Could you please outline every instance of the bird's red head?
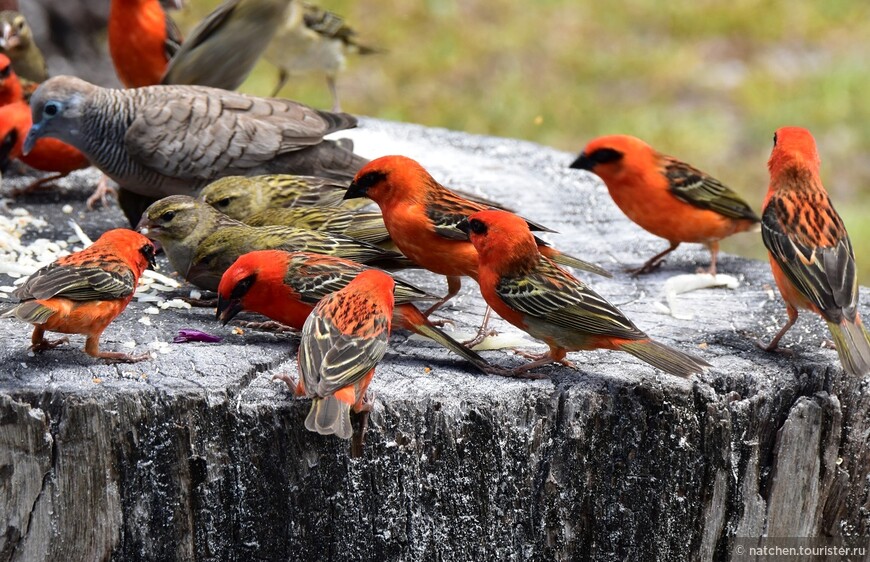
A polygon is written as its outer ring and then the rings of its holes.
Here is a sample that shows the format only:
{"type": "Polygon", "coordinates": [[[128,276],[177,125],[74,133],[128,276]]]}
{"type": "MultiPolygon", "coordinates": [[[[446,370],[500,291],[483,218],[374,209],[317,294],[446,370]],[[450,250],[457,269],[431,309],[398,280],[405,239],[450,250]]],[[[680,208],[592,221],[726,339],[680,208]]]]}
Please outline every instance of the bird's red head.
{"type": "MultiPolygon", "coordinates": [[[[218,301],[216,318],[225,324],[243,310],[249,310],[265,313],[266,311],[256,310],[258,306],[254,303],[261,292],[269,293],[278,292],[284,287],[284,280],[291,254],[278,250],[264,250],[251,252],[241,256],[224,272],[218,287],[218,301]]],[[[273,302],[274,307],[280,303],[273,302]]]]}
{"type": "Polygon", "coordinates": [[[809,169],[817,173],[821,163],[814,138],[809,131],[803,128],[790,126],[778,128],[774,135],[774,143],[768,163],[768,167],[772,175],[779,175],[786,168],[809,169]]]}
{"type": "Polygon", "coordinates": [[[136,274],[136,278],[147,268],[154,265],[156,249],[153,243],[146,237],[130,229],[119,228],[107,231],[100,236],[89,249],[93,248],[95,252],[104,249],[125,262],[136,274]]]}
{"type": "Polygon", "coordinates": [[[24,101],[22,87],[19,80],[12,67],[10,59],[4,54],[0,53],[0,107],[12,103],[24,101]]]}
{"type": "Polygon", "coordinates": [[[575,161],[571,164],[571,168],[587,170],[599,175],[610,187],[610,180],[618,180],[623,174],[636,172],[639,168],[656,159],[657,155],[653,148],[639,138],[627,135],[610,135],[596,138],[589,142],[575,161]]]}
{"type": "Polygon", "coordinates": [[[21,157],[25,137],[32,123],[30,109],[25,102],[17,102],[0,107],[0,166],[5,167],[9,161],[17,159],[21,157]]]}
{"type": "Polygon", "coordinates": [[[383,300],[392,303],[395,285],[395,280],[388,274],[382,271],[375,269],[368,269],[359,273],[346,287],[353,287],[353,290],[363,291],[369,294],[374,295],[383,300]]]}
{"type": "Polygon", "coordinates": [[[424,204],[428,187],[438,184],[434,179],[417,161],[404,156],[394,155],[381,157],[371,161],[359,170],[343,199],[367,197],[376,202],[383,210],[397,203],[415,201],[424,204]]]}
{"type": "Polygon", "coordinates": [[[459,228],[467,232],[472,243],[478,252],[480,264],[511,269],[536,263],[539,258],[538,247],[525,219],[506,211],[496,210],[484,210],[473,214],[459,224],[459,228]]]}

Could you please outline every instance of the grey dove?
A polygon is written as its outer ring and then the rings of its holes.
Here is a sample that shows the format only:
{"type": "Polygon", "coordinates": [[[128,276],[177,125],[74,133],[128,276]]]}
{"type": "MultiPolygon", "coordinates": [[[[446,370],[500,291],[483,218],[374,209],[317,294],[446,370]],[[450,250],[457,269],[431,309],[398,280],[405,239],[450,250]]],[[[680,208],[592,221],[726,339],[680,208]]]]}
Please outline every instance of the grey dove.
{"type": "Polygon", "coordinates": [[[28,152],[40,137],[53,137],[74,146],[122,188],[119,198],[131,224],[135,224],[145,206],[154,200],[173,194],[192,194],[215,179],[230,175],[251,175],[285,173],[317,176],[349,182],[355,173],[366,161],[339,142],[324,140],[324,135],[355,126],[357,122],[352,115],[319,111],[289,100],[255,97],[219,89],[197,86],[154,86],[132,89],[105,89],[71,76],[59,76],[46,81],[35,92],[31,101],[33,124],[25,140],[24,151],[28,152]],[[125,207],[124,190],[148,199],[125,207]]]}

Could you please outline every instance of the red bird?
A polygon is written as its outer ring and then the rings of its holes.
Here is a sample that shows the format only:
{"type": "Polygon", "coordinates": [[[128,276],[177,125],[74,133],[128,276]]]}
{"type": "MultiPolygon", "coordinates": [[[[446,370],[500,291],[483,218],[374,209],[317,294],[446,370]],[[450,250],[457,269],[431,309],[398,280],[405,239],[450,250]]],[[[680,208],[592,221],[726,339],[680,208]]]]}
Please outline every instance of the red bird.
{"type": "Polygon", "coordinates": [[[44,333],[48,331],[86,335],[85,353],[93,357],[104,359],[111,363],[141,361],[149,358],[150,354],[134,355],[117,352],[100,352],[99,338],[107,326],[125,309],[132,298],[141,274],[154,261],[155,247],[146,237],[128,229],[114,229],[105,233],[88,248],[61,258],[34,273],[13,295],[22,302],[4,313],[4,317],[15,317],[34,325],[31,350],[41,352],[69,341],[66,337],[53,341],[45,340],[44,333]]]}
{"type": "MultiPolygon", "coordinates": [[[[323,297],[347,286],[359,273],[374,269],[349,260],[331,256],[302,252],[289,253],[277,250],[253,251],[241,256],[222,276],[218,289],[217,317],[225,324],[243,310],[256,312],[295,329],[301,329],[314,307],[323,297]]],[[[453,339],[430,322],[411,302],[430,298],[427,293],[405,282],[397,281],[395,291],[396,305],[393,321],[395,325],[434,340],[467,360],[483,372],[489,372],[489,364],[480,356],[453,339]]]]}
{"type": "Polygon", "coordinates": [[[821,316],[829,327],[843,367],[848,373],[859,376],[870,375],[870,337],[862,324],[858,308],[858,287],[854,252],[843,222],[831,203],[820,177],[820,160],[814,139],[807,130],[796,127],[782,127],[775,132],[773,149],[768,163],[770,182],[762,213],[762,238],[767,249],[774,278],[787,307],[788,321],[765,348],[769,351],[776,349],[780,340],[796,321],[799,309],[809,310],[821,316]]]}
{"type": "Polygon", "coordinates": [[[600,348],[625,351],[654,366],[676,376],[686,377],[703,371],[709,364],[698,358],[651,340],[615,307],[557,265],[552,259],[542,254],[525,220],[510,213],[496,210],[476,212],[459,226],[467,232],[479,255],[479,283],[482,295],[491,308],[507,321],[548,344],[549,351],[515,370],[516,375],[550,362],[565,362],[566,352],[600,348]]]}
{"type": "MultiPolygon", "coordinates": [[[[371,161],[359,170],[345,195],[345,199],[368,197],[377,203],[381,209],[386,227],[396,245],[402,253],[425,269],[447,276],[448,294],[424,313],[428,316],[459,292],[462,275],[477,279],[478,267],[477,251],[469,241],[468,235],[457,228],[457,224],[471,214],[491,207],[464,198],[438,183],[418,162],[404,156],[386,156],[371,161]]],[[[562,253],[546,245],[542,240],[536,239],[540,252],[559,263],[607,276],[608,272],[597,266],[562,253]]],[[[523,219],[533,230],[553,232],[545,227],[523,219]]]]}
{"type": "Polygon", "coordinates": [[[357,413],[371,410],[371,405],[364,402],[366,390],[373,377],[376,366],[387,350],[394,304],[393,292],[394,280],[386,273],[376,270],[368,270],[360,273],[347,286],[323,298],[316,306],[304,324],[298,355],[300,377],[296,390],[297,395],[304,395],[313,398],[311,409],[305,421],[306,429],[325,435],[335,434],[339,438],[348,439],[353,435],[350,414],[351,407],[357,413]]]}
{"type": "Polygon", "coordinates": [[[702,243],[709,247],[712,255],[709,273],[715,275],[720,240],[736,233],[756,228],[760,220],[751,207],[734,192],[711,176],[675,158],[661,154],[640,139],[625,135],[611,135],[592,140],[570,167],[590,171],[601,177],[615,203],[634,222],[652,234],[664,238],[670,242],[669,248],[651,258],[632,273],[648,273],[660,266],[665,256],[677,248],[683,242],[702,243]]]}
{"type": "Polygon", "coordinates": [[[24,95],[20,81],[12,68],[11,60],[4,54],[0,53],[0,106],[4,106],[12,103],[19,102],[24,100],[24,95]]]}
{"type": "Polygon", "coordinates": [[[90,163],[86,157],[74,147],[52,138],[39,139],[29,153],[24,156],[22,152],[24,140],[32,124],[31,108],[22,101],[0,107],[0,167],[6,167],[10,161],[17,159],[35,169],[48,172],[56,172],[56,174],[42,178],[21,189],[14,191],[16,195],[36,189],[48,183],[64,177],[73,171],[89,167],[90,163]]]}
{"type": "MultiPolygon", "coordinates": [[[[110,54],[118,77],[125,87],[132,88],[160,84],[169,62],[181,45],[181,36],[177,27],[165,11],[158,0],[111,0],[108,27],[108,41],[110,54]]],[[[175,9],[181,9],[180,1],[175,0],[175,9]]]]}

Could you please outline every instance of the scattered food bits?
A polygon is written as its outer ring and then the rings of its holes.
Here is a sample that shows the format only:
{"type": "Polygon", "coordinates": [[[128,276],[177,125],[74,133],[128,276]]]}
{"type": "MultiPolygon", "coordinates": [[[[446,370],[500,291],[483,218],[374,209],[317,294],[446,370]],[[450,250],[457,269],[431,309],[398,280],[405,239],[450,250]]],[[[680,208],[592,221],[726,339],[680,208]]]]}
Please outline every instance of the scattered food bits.
{"type": "Polygon", "coordinates": [[[242,328],[238,327],[233,327],[231,332],[235,335],[240,335],[238,336],[244,335],[244,331],[242,328]]]}
{"type": "Polygon", "coordinates": [[[175,298],[168,301],[162,302],[158,305],[161,309],[173,308],[180,309],[191,309],[192,307],[189,303],[177,298],[175,298]]]}
{"type": "Polygon", "coordinates": [[[160,310],[159,308],[153,306],[145,309],[144,313],[147,314],[154,315],[159,314],[160,310]]]}
{"type": "Polygon", "coordinates": [[[98,377],[94,377],[93,376],[92,381],[94,384],[98,384],[102,383],[102,379],[98,377]]]}
{"type": "Polygon", "coordinates": [[[70,214],[73,212],[73,208],[70,204],[65,204],[61,209],[64,214],[70,214]]]}
{"type": "Polygon", "coordinates": [[[147,326],[152,326],[152,323],[150,317],[144,316],[139,319],[138,322],[143,324],[147,326]]]}

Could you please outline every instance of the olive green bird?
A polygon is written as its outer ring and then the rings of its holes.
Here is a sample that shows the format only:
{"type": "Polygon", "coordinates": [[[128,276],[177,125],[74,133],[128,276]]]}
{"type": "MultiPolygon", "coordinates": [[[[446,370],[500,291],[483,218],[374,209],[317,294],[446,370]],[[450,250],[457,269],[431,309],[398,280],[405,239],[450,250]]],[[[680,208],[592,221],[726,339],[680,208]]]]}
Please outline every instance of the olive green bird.
{"type": "Polygon", "coordinates": [[[390,240],[390,235],[385,226],[382,214],[378,211],[356,211],[339,208],[317,207],[279,208],[267,209],[244,218],[242,222],[251,226],[286,226],[342,234],[369,243],[376,244],[390,240]]]}
{"type": "Polygon", "coordinates": [[[290,11],[292,0],[227,0],[199,23],[192,31],[170,62],[162,81],[163,84],[209,86],[233,91],[242,84],[249,74],[290,11]]]}
{"type": "Polygon", "coordinates": [[[229,217],[242,221],[251,216],[269,209],[305,207],[309,206],[330,207],[339,206],[351,210],[369,206],[372,202],[365,200],[343,201],[349,181],[321,177],[284,174],[250,176],[227,176],[212,182],[200,192],[199,198],[229,217]]]}
{"type": "Polygon", "coordinates": [[[201,201],[188,196],[176,195],[159,200],[147,208],[136,228],[139,232],[160,243],[173,268],[192,284],[207,290],[216,291],[222,275],[238,257],[251,251],[274,249],[293,252],[302,251],[330,255],[380,267],[399,268],[410,266],[410,262],[400,254],[342,235],[283,226],[252,227],[228,217],[201,201]]]}
{"type": "Polygon", "coordinates": [[[22,14],[13,10],[0,11],[0,51],[8,56],[12,63],[13,69],[20,78],[27,81],[38,83],[45,81],[48,77],[46,62],[42,53],[34,40],[31,28],[22,14]]]}
{"type": "Polygon", "coordinates": [[[338,15],[306,2],[294,1],[283,25],[275,35],[264,53],[264,58],[279,69],[279,81],[272,95],[276,97],[291,75],[313,73],[321,73],[325,76],[332,99],[332,111],[340,111],[340,103],[337,91],[336,80],[338,73],[345,67],[345,54],[358,54],[362,55],[375,54],[382,51],[360,44],[356,39],[356,32],[338,15]]]}

